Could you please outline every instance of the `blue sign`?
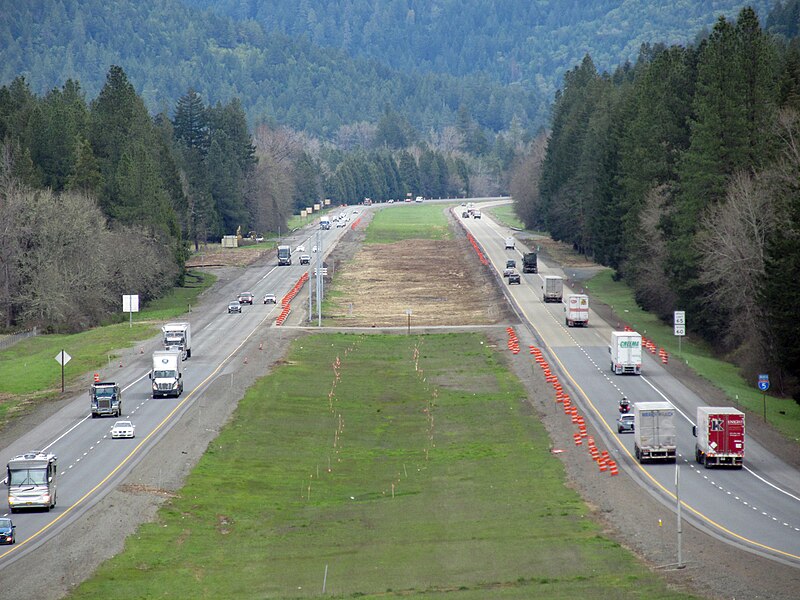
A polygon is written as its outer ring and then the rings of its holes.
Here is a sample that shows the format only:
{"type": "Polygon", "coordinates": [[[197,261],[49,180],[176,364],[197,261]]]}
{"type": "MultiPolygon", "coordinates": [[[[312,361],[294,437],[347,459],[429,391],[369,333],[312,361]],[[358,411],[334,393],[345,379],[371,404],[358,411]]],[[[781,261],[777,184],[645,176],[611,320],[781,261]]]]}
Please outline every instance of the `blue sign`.
{"type": "Polygon", "coordinates": [[[759,374],[758,379],[758,388],[763,392],[767,391],[770,387],[769,378],[769,374],[759,374]]]}

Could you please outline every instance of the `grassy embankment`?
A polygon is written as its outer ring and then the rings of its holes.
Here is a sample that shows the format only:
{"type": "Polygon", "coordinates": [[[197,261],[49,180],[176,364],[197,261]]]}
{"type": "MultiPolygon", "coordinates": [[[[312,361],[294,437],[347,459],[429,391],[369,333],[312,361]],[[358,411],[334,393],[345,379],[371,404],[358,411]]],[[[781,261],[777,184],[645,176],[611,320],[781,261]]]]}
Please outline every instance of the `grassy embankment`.
{"type": "MultiPolygon", "coordinates": [[[[413,336],[322,334],[296,341],[282,366],[253,386],[239,404],[234,418],[209,448],[178,497],[126,542],[126,551],[105,563],[91,580],[78,587],[72,598],[225,597],[262,598],[296,598],[320,596],[324,580],[330,597],[520,598],[680,598],[615,542],[606,538],[577,494],[565,485],[562,463],[549,453],[549,437],[525,400],[525,391],[480,334],[413,336]]],[[[368,237],[381,241],[425,234],[426,225],[399,222],[423,216],[422,212],[389,210],[374,222],[368,237]]]]}
{"type": "MultiPolygon", "coordinates": [[[[746,382],[735,366],[715,355],[706,343],[691,335],[683,338],[679,346],[678,338],[674,336],[672,326],[661,322],[656,316],[641,309],[635,302],[633,292],[624,281],[613,281],[611,270],[603,270],[584,285],[593,297],[612,307],[617,315],[624,316],[626,322],[633,328],[654,341],[657,345],[667,350],[671,360],[680,360],[685,362],[698,374],[725,392],[732,405],[749,411],[763,418],[764,410],[764,398],[756,386],[756,381],[746,382]]],[[[800,443],[800,405],[792,400],[766,395],[766,410],[768,422],[789,438],[800,443]]],[[[521,226],[508,205],[490,209],[491,214],[498,220],[509,226],[521,226]]]]}
{"type": "Polygon", "coordinates": [[[157,333],[158,323],[184,314],[201,292],[209,287],[216,279],[213,275],[191,272],[187,275],[185,287],[175,288],[170,294],[143,307],[140,313],[133,313],[133,327],[128,321],[92,329],[81,333],[68,335],[42,335],[22,341],[0,353],[0,427],[12,416],[28,409],[31,404],[60,396],[61,370],[55,358],[63,348],[72,358],[65,368],[65,382],[68,386],[88,372],[96,370],[102,373],[101,369],[115,359],[118,349],[132,347],[137,341],[149,338],[157,333]]]}

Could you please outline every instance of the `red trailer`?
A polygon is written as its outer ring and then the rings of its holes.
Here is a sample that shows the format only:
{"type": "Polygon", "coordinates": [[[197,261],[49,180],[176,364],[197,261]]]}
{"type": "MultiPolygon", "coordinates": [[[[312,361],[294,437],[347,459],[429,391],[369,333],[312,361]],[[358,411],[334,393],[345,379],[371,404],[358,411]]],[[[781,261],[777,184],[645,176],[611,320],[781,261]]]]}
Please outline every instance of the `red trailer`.
{"type": "Polygon", "coordinates": [[[697,424],[693,430],[696,439],[696,461],[708,468],[712,466],[730,466],[738,468],[742,468],[745,448],[745,414],[738,410],[730,407],[698,407],[697,414],[697,424]]]}

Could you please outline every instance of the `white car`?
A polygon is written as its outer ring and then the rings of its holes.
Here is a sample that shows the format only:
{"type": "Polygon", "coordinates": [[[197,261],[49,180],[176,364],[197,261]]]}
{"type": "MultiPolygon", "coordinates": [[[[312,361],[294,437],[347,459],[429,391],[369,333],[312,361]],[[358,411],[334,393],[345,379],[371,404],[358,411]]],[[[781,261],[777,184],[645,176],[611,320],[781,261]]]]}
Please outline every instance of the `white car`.
{"type": "Polygon", "coordinates": [[[304,245],[298,245],[296,249],[296,252],[305,252],[305,248],[304,245]]]}
{"type": "Polygon", "coordinates": [[[123,438],[135,438],[135,427],[131,421],[117,421],[111,429],[111,435],[112,439],[123,438]]]}
{"type": "Polygon", "coordinates": [[[314,247],[313,245],[312,252],[316,253],[318,250],[316,244],[314,247]]]}

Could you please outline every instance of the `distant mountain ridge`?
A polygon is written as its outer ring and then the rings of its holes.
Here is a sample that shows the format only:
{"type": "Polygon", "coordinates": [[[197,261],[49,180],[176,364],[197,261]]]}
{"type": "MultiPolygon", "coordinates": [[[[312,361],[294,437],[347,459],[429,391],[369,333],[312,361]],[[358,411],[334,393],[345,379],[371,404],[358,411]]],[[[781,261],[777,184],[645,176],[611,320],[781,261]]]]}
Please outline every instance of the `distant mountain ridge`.
{"type": "MultiPolygon", "coordinates": [[[[561,2],[550,0],[529,3],[506,0],[487,2],[448,0],[375,2],[360,0],[283,2],[275,0],[121,0],[111,3],[98,0],[67,0],[40,3],[3,1],[0,22],[0,86],[23,74],[34,92],[42,94],[70,78],[78,80],[90,100],[101,88],[110,64],[120,64],[152,112],[171,111],[180,96],[193,87],[211,104],[239,97],[251,123],[271,121],[331,139],[340,126],[362,121],[377,122],[389,107],[400,114],[419,131],[439,130],[455,123],[461,108],[486,131],[505,131],[513,124],[531,132],[546,125],[550,103],[561,75],[589,51],[598,65],[614,66],[637,51],[640,42],[675,41],[683,30],[710,27],[718,14],[734,14],[745,2],[730,0],[707,2],[679,0],[673,3],[634,1],[561,2]],[[637,25],[639,13],[650,25],[637,25]]],[[[761,15],[770,2],[753,2],[761,15]]],[[[688,30],[681,40],[694,35],[688,30]]]]}

